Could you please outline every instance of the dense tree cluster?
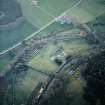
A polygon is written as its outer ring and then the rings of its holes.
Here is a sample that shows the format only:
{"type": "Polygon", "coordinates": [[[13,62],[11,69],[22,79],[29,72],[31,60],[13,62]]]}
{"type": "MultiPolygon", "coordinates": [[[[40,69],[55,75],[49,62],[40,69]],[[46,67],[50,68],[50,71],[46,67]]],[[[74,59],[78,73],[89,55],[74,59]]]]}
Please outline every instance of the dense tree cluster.
{"type": "Polygon", "coordinates": [[[97,105],[97,101],[98,103],[99,101],[100,105],[105,105],[105,52],[101,52],[101,53],[95,56],[91,59],[89,60],[88,65],[86,69],[83,73],[83,76],[86,81],[86,86],[84,88],[84,97],[87,101],[88,103],[89,101],[89,105],[97,105]]]}

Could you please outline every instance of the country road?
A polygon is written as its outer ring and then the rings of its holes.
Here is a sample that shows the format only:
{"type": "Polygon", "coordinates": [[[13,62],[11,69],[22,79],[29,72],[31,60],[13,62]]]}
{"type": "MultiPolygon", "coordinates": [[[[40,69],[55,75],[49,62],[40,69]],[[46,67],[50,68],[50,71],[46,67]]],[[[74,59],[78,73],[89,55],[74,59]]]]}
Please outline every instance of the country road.
{"type": "MultiPolygon", "coordinates": [[[[69,11],[69,12],[73,10],[72,9],[76,8],[83,0],[79,0],[79,1],[72,6],[72,7],[65,11],[66,12],[61,13],[61,15],[59,15],[59,16],[55,18],[43,27],[38,30],[39,31],[36,31],[24,39],[25,40],[31,39],[31,38],[43,30],[56,21],[56,19],[62,16],[69,11]]],[[[15,48],[21,45],[22,42],[19,42],[19,43],[13,46],[12,47],[1,52],[0,51],[0,56],[8,52],[9,51],[10,51],[15,48]]]]}

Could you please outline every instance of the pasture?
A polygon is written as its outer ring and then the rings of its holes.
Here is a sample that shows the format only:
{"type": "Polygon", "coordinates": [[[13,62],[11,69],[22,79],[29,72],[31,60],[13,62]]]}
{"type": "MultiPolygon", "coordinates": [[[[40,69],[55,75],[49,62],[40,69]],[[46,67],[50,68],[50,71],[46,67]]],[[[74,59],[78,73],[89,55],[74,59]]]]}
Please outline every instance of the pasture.
{"type": "Polygon", "coordinates": [[[27,98],[28,99],[32,92],[38,84],[40,82],[46,82],[48,77],[47,76],[40,73],[36,71],[29,69],[22,77],[22,74],[17,76],[16,77],[17,82],[15,86],[15,99],[16,105],[19,105],[26,102],[27,98]]]}
{"type": "MultiPolygon", "coordinates": [[[[60,15],[67,10],[69,10],[66,14],[71,17],[75,20],[80,23],[87,23],[94,20],[97,17],[103,13],[105,9],[105,7],[100,1],[102,0],[81,0],[80,4],[74,7],[73,9],[72,7],[80,1],[78,0],[38,0],[38,4],[37,5],[33,4],[33,0],[18,0],[19,4],[20,3],[23,15],[24,16],[26,20],[17,27],[15,29],[11,30],[0,31],[0,52],[11,47],[19,42],[20,42],[26,38],[26,37],[40,29],[60,15]]],[[[48,76],[42,73],[37,71],[38,70],[50,74],[54,73],[58,70],[59,66],[52,60],[51,61],[51,57],[55,52],[57,49],[62,48],[66,54],[72,54],[70,55],[79,54],[87,54],[87,49],[91,48],[91,47],[86,41],[86,40],[81,37],[82,38],[70,40],[70,39],[63,41],[65,40],[59,41],[57,39],[56,43],[48,43],[48,47],[41,49],[41,51],[37,54],[39,55],[33,55],[32,57],[27,64],[29,66],[33,68],[34,69],[29,69],[26,71],[21,71],[21,73],[16,75],[15,80],[16,78],[15,88],[14,86],[15,95],[15,99],[16,105],[20,105],[24,104],[31,94],[39,82],[43,82],[46,83],[48,76]]],[[[74,101],[77,105],[80,99],[82,101],[81,96],[83,93],[83,81],[74,77],[70,78],[70,82],[66,88],[67,88],[66,93],[74,97],[77,96],[74,101]]],[[[66,30],[73,31],[77,31],[75,30],[70,30],[73,29],[72,25],[65,24],[61,24],[54,21],[52,22],[54,23],[48,24],[50,25],[38,33],[36,35],[40,37],[49,35],[53,35],[54,32],[65,31],[66,33],[66,30]]],[[[2,71],[5,67],[10,61],[7,59],[0,59],[0,73],[2,73],[2,71]]],[[[96,30],[104,31],[104,28],[95,27],[97,28],[96,30]]],[[[12,89],[12,85],[8,88],[12,89]]],[[[61,32],[57,34],[61,35],[61,32]]],[[[70,105],[74,105],[73,103],[70,105]]],[[[81,105],[84,103],[80,103],[81,105]]],[[[81,73],[76,73],[79,74],[81,73]]]]}
{"type": "Polygon", "coordinates": [[[20,25],[21,29],[20,30],[17,26],[16,30],[14,30],[4,31],[0,32],[0,42],[1,48],[0,46],[0,51],[2,51],[8,48],[14,46],[12,45],[16,44],[21,41],[28,36],[33,33],[37,31],[37,29],[41,29],[43,27],[45,27],[41,32],[40,31],[37,35],[43,36],[44,35],[48,35],[49,33],[65,29],[69,27],[67,25],[63,25],[59,24],[54,21],[51,20],[53,20],[61,14],[66,11],[68,12],[66,14],[76,21],[80,23],[87,23],[94,20],[94,18],[95,18],[104,13],[105,8],[104,4],[102,4],[101,0],[80,0],[82,1],[76,0],[42,0],[38,0],[38,2],[36,6],[33,2],[33,0],[18,0],[19,4],[20,3],[23,15],[29,23],[24,23],[27,24],[27,28],[26,25],[20,25]],[[4,41],[6,36],[9,36],[7,41],[6,42],[8,43],[4,43],[4,41]],[[45,28],[46,24],[49,24],[47,28],[46,26],[45,28]],[[34,26],[31,25],[33,24],[34,26]],[[79,5],[76,5],[77,4],[79,5]]]}
{"type": "Polygon", "coordinates": [[[59,43],[58,44],[57,46],[62,47],[63,47],[65,52],[68,54],[74,54],[72,55],[76,54],[80,54],[85,52],[83,51],[86,51],[89,47],[90,49],[90,45],[85,41],[87,40],[79,39],[74,39],[76,40],[71,40],[59,43]]]}
{"type": "Polygon", "coordinates": [[[0,62],[0,75],[3,71],[4,72],[5,67],[9,64],[9,59],[8,58],[2,59],[1,57],[0,62]]]}
{"type": "Polygon", "coordinates": [[[95,18],[103,14],[104,12],[105,14],[105,6],[102,2],[102,0],[82,0],[82,2],[75,8],[71,10],[73,11],[68,11],[67,15],[75,19],[80,23],[87,23],[94,20],[95,18]]]}
{"type": "Polygon", "coordinates": [[[85,40],[81,39],[77,39],[75,40],[63,41],[55,44],[53,43],[49,44],[51,43],[49,43],[47,48],[43,48],[40,53],[36,56],[33,56],[31,60],[29,61],[28,65],[36,69],[38,69],[45,72],[49,73],[53,73],[57,71],[58,69],[58,68],[57,64],[53,61],[51,59],[51,55],[54,54],[55,51],[60,48],[63,48],[65,53],[70,54],[81,54],[86,52],[86,50],[90,48],[89,44],[87,44],[85,40]]]}
{"type": "Polygon", "coordinates": [[[55,22],[53,23],[49,26],[37,34],[35,35],[38,37],[48,36],[51,35],[56,34],[63,31],[72,29],[73,27],[73,25],[71,24],[62,24],[62,26],[59,22],[55,22]]]}
{"type": "Polygon", "coordinates": [[[29,35],[36,30],[38,29],[29,23],[30,22],[25,21],[22,23],[14,29],[6,30],[0,30],[0,52],[4,50],[9,48],[10,47],[11,47],[16,44],[22,41],[23,40],[29,35]]]}
{"type": "Polygon", "coordinates": [[[54,19],[61,14],[67,10],[73,7],[79,0],[74,0],[76,1],[72,0],[43,0],[45,1],[41,0],[38,0],[38,2],[36,6],[33,2],[33,0],[18,0],[21,5],[23,13],[23,14],[29,22],[33,24],[37,27],[40,28],[47,24],[52,20],[54,19]]]}
{"type": "Polygon", "coordinates": [[[42,49],[40,53],[36,56],[33,56],[33,59],[30,60],[28,64],[30,66],[36,69],[42,70],[43,71],[47,73],[51,73],[50,74],[55,72],[56,70],[57,72],[58,67],[51,59],[50,57],[52,53],[53,55],[53,53],[57,48],[57,46],[51,45],[50,45],[46,48],[42,49]]]}

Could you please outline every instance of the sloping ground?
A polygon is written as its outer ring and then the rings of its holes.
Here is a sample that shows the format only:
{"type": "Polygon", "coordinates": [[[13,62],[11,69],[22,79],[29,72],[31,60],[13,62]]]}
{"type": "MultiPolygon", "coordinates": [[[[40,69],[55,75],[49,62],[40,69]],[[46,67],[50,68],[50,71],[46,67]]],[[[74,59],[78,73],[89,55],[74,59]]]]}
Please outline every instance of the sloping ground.
{"type": "MultiPolygon", "coordinates": [[[[44,4],[43,1],[39,1],[39,7],[36,7],[36,6],[32,4],[32,0],[18,0],[21,5],[22,11],[25,18],[27,19],[26,21],[22,23],[16,27],[15,26],[15,30],[13,27],[13,30],[5,30],[0,31],[0,36],[1,42],[0,40],[1,44],[0,42],[1,47],[0,52],[4,50],[6,50],[11,47],[13,47],[13,45],[15,45],[19,42],[20,42],[28,36],[32,35],[32,33],[37,32],[35,31],[39,28],[38,27],[40,28],[45,25],[49,22],[55,18],[56,17],[51,16],[49,12],[49,7],[46,7],[46,5],[50,5],[52,8],[56,8],[57,9],[57,15],[57,16],[63,12],[67,10],[66,9],[72,8],[73,5],[79,1],[77,0],[75,2],[71,0],[70,1],[66,0],[67,1],[63,0],[62,1],[62,2],[58,0],[59,1],[54,1],[56,0],[52,1],[54,2],[46,0],[44,4]],[[64,3],[67,4],[67,6],[63,5],[64,3]],[[61,2],[61,6],[60,7],[59,2],[61,2]],[[27,23],[27,20],[30,22],[31,23],[27,23]],[[71,5],[68,5],[69,3],[71,5]],[[34,24],[34,26],[31,25],[34,24]],[[6,41],[7,43],[4,42],[6,41]],[[6,40],[7,39],[9,40],[6,40]]],[[[3,6],[5,7],[3,8],[7,10],[7,6],[3,6]]],[[[8,8],[10,11],[11,7],[13,6],[9,6],[8,8]]],[[[56,13],[55,11],[53,9],[54,14],[51,15],[55,15],[56,13]]],[[[6,5],[7,2],[5,0],[4,4],[6,5]]],[[[18,14],[18,12],[15,12],[15,14],[18,14]]],[[[0,4],[2,5],[2,1],[0,4]]],[[[7,4],[10,5],[10,4],[11,3],[7,4]]],[[[10,12],[9,10],[8,12],[10,12]]],[[[12,8],[14,10],[13,8],[15,7],[12,8]]]]}
{"type": "Polygon", "coordinates": [[[5,0],[0,0],[0,52],[9,48],[23,40],[29,35],[33,33],[33,32],[37,30],[37,28],[28,22],[27,21],[23,16],[20,5],[17,1],[18,0],[9,0],[11,1],[5,0]]]}
{"type": "Polygon", "coordinates": [[[94,20],[94,18],[96,18],[98,16],[103,14],[104,12],[105,14],[105,5],[100,1],[104,1],[102,0],[83,0],[78,6],[71,11],[69,12],[68,13],[69,16],[75,19],[80,23],[86,23],[90,21],[94,20]]]}
{"type": "Polygon", "coordinates": [[[102,33],[100,34],[105,33],[105,12],[104,14],[96,18],[98,19],[93,21],[94,27],[96,30],[96,31],[102,33]],[[96,21],[97,21],[97,22],[96,23],[96,21]],[[95,23],[94,24],[94,22],[95,22],[95,23]]]}
{"type": "Polygon", "coordinates": [[[69,9],[73,7],[79,0],[46,0],[42,1],[44,0],[39,0],[40,7],[45,10],[49,13],[56,17],[57,16],[58,16],[63,12],[64,12],[69,9]],[[64,6],[64,4],[65,4],[65,5],[64,6]]]}
{"type": "Polygon", "coordinates": [[[78,1],[79,3],[79,0],[74,0],[76,1],[72,0],[43,0],[45,1],[41,0],[38,0],[38,4],[36,5],[33,4],[35,3],[31,2],[35,0],[18,0],[21,5],[23,13],[23,14],[27,19],[27,20],[31,21],[29,22],[35,25],[35,26],[40,28],[47,24],[56,17],[63,13],[64,12],[68,9],[72,8],[78,1]]]}
{"type": "MultiPolygon", "coordinates": [[[[94,20],[94,18],[103,13],[105,8],[104,4],[99,0],[80,0],[82,1],[76,0],[77,1],[71,0],[61,0],[63,1],[57,0],[58,1],[54,0],[53,1],[49,0],[44,0],[46,1],[40,0],[38,1],[38,5],[36,7],[33,3],[32,0],[18,0],[18,1],[21,5],[22,11],[25,18],[32,24],[37,28],[39,27],[39,29],[44,26],[48,23],[55,18],[55,16],[61,15],[60,14],[68,9],[70,9],[67,14],[71,17],[76,21],[82,23],[86,23],[90,21],[94,20]],[[74,7],[76,8],[71,8],[77,3],[79,4],[74,7]]],[[[45,30],[41,31],[38,35],[40,34],[41,36],[47,34],[54,31],[55,30],[59,30],[59,28],[55,28],[57,29],[53,28],[59,25],[55,25],[52,29],[49,28],[50,26],[45,30]],[[49,32],[48,29],[52,30],[49,32]]],[[[20,34],[15,36],[16,32],[17,34],[19,30],[15,31],[14,36],[15,37],[19,36],[20,40],[22,36],[22,40],[23,39],[33,33],[31,32],[36,32],[36,28],[34,31],[30,31],[30,33],[27,32],[23,35],[20,34]],[[24,35],[25,37],[23,37],[24,35]]],[[[19,38],[16,38],[16,40],[12,42],[9,42],[8,47],[6,47],[5,46],[5,43],[1,43],[5,48],[2,49],[5,49],[12,46],[17,43],[13,43],[13,42],[17,42],[22,41],[17,39],[19,38]]],[[[32,27],[31,24],[29,29],[26,28],[27,29],[23,29],[28,31],[30,29],[31,30],[33,26],[32,27]]],[[[8,36],[4,33],[3,37],[1,38],[0,39],[5,39],[4,35],[8,36]]],[[[3,33],[4,32],[0,32],[2,35],[3,33]]],[[[62,25],[62,27],[66,27],[64,26],[62,25]]],[[[12,37],[12,33],[10,33],[12,37]]],[[[28,25],[27,27],[29,27],[28,25]]],[[[9,38],[11,38],[10,36],[9,38]]],[[[4,40],[2,41],[4,42],[4,40]]]]}
{"type": "Polygon", "coordinates": [[[18,26],[13,29],[7,30],[1,30],[0,33],[0,52],[11,47],[16,44],[25,39],[28,35],[32,34],[35,30],[36,30],[38,29],[29,23],[30,22],[25,21],[23,22],[18,26]]]}
{"type": "MultiPolygon", "coordinates": [[[[29,65],[35,68],[37,68],[43,70],[43,71],[51,73],[56,71],[57,68],[53,61],[50,60],[50,56],[53,52],[54,51],[58,48],[56,47],[63,47],[66,53],[71,54],[80,53],[81,55],[81,51],[83,53],[87,52],[87,50],[90,46],[84,41],[86,40],[74,40],[76,41],[72,40],[74,41],[60,42],[56,44],[58,45],[53,45],[53,44],[48,46],[47,48],[42,50],[42,51],[39,55],[34,57],[29,63],[29,65]]],[[[38,83],[38,82],[43,81],[45,82],[47,77],[44,74],[44,76],[41,74],[37,72],[32,70],[29,70],[25,73],[21,73],[21,75],[17,76],[16,79],[17,79],[17,83],[15,87],[16,91],[15,89],[15,94],[16,104],[21,105],[19,104],[25,103],[25,102],[31,93],[34,88],[35,88],[38,83]]],[[[82,93],[81,88],[81,81],[77,80],[75,82],[75,80],[71,82],[70,87],[69,86],[66,88],[70,89],[68,91],[70,94],[69,95],[74,92],[75,95],[74,96],[78,94],[75,93],[81,94],[82,93]]],[[[80,95],[78,100],[78,96],[77,96],[77,98],[73,101],[75,101],[75,105],[77,105],[79,100],[81,97],[80,95]]],[[[72,97],[71,95],[71,99],[72,101],[72,97]]],[[[3,64],[2,61],[1,64],[3,64]]],[[[5,65],[4,63],[3,67],[5,65]]],[[[21,32],[23,33],[22,30],[21,32]]],[[[44,6],[43,8],[45,8],[44,6]]]]}
{"type": "Polygon", "coordinates": [[[98,37],[96,37],[99,41],[100,43],[104,43],[105,41],[105,13],[99,16],[95,19],[92,21],[91,21],[88,23],[86,24],[94,31],[94,35],[92,36],[96,35],[98,37]]]}
{"type": "Polygon", "coordinates": [[[83,91],[84,81],[82,80],[76,79],[76,78],[72,76],[73,77],[70,77],[69,83],[68,83],[66,87],[65,85],[65,92],[68,97],[69,97],[70,101],[69,100],[70,104],[71,105],[87,105],[84,99],[83,98],[83,91]]]}
{"type": "Polygon", "coordinates": [[[0,17],[0,25],[2,25],[10,23],[14,21],[18,18],[22,16],[21,8],[19,4],[18,4],[16,0],[0,0],[0,12],[4,14],[4,17],[3,15],[1,19],[0,17]],[[15,11],[14,12],[14,10],[15,10],[15,11]]]}
{"type": "Polygon", "coordinates": [[[42,50],[39,55],[38,55],[34,57],[33,58],[33,59],[29,61],[28,65],[36,69],[38,69],[51,74],[52,73],[53,73],[57,70],[58,66],[52,61],[51,62],[51,57],[50,57],[57,48],[57,47],[53,45],[50,45],[46,48],[42,49],[42,50]]]}
{"type": "Polygon", "coordinates": [[[4,72],[4,69],[7,65],[9,63],[9,59],[5,59],[7,58],[3,59],[0,59],[0,74],[1,74],[3,70],[4,72]]]}
{"type": "Polygon", "coordinates": [[[47,48],[42,49],[40,53],[38,53],[40,54],[34,57],[29,61],[28,65],[36,69],[38,69],[44,71],[48,73],[53,73],[57,71],[58,67],[55,62],[51,60],[51,55],[53,55],[55,51],[59,49],[59,48],[63,48],[65,53],[68,54],[81,54],[86,52],[86,50],[90,48],[89,44],[87,44],[87,42],[85,40],[81,39],[77,39],[75,40],[71,40],[67,41],[57,42],[56,46],[54,43],[49,44],[47,48]]]}
{"type": "Polygon", "coordinates": [[[42,26],[46,24],[46,22],[47,24],[49,20],[50,22],[53,18],[38,8],[34,5],[31,5],[30,1],[29,3],[28,0],[18,0],[21,5],[21,6],[23,13],[23,14],[28,21],[32,24],[35,25],[35,26],[40,28],[40,25],[42,25],[42,26]]]}
{"type": "Polygon", "coordinates": [[[46,82],[46,81],[48,77],[45,75],[41,74],[36,71],[34,71],[30,69],[24,74],[26,75],[21,76],[21,75],[16,77],[17,79],[17,84],[15,86],[15,97],[16,101],[15,99],[16,105],[18,105],[26,103],[27,98],[28,99],[32,92],[38,84],[40,82],[46,82]]]}
{"type": "Polygon", "coordinates": [[[59,46],[63,47],[65,52],[68,54],[74,54],[78,53],[76,54],[81,54],[85,52],[86,50],[90,48],[90,45],[85,41],[87,40],[85,40],[81,38],[82,39],[70,40],[72,41],[68,40],[70,41],[66,41],[59,43],[58,42],[58,46],[59,46]]]}
{"type": "Polygon", "coordinates": [[[62,13],[69,9],[70,9],[67,14],[71,17],[72,17],[81,23],[85,23],[90,21],[94,19],[96,17],[104,12],[105,8],[104,4],[102,4],[101,0],[80,0],[82,1],[76,0],[77,1],[71,0],[52,0],[54,1],[48,0],[38,0],[38,2],[36,6],[33,2],[35,0],[18,0],[21,5],[24,16],[33,24],[38,27],[41,27],[45,25],[50,21],[61,14],[62,13]],[[79,3],[78,4],[78,5],[75,4],[79,3]]]}
{"type": "Polygon", "coordinates": [[[41,37],[51,35],[52,34],[53,36],[53,33],[58,33],[62,31],[72,29],[73,25],[69,24],[61,24],[63,25],[59,24],[61,23],[55,22],[53,23],[49,26],[43,30],[41,31],[37,34],[36,35],[37,37],[41,37]]]}

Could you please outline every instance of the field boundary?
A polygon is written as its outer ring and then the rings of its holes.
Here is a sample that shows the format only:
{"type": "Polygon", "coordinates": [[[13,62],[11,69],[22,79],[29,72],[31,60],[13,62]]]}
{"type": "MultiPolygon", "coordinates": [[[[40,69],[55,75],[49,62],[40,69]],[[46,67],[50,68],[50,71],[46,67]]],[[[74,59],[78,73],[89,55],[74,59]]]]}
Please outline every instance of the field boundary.
{"type": "MultiPolygon", "coordinates": [[[[79,0],[78,2],[74,4],[71,8],[67,9],[65,12],[61,13],[62,14],[58,16],[51,21],[43,27],[41,28],[37,31],[36,31],[28,36],[29,37],[27,37],[23,40],[27,40],[31,38],[40,32],[45,29],[50,25],[56,21],[56,19],[62,16],[69,11],[69,12],[80,4],[83,0],[79,0]]],[[[0,56],[6,53],[19,46],[20,44],[21,46],[21,42],[23,41],[20,42],[13,46],[9,48],[8,49],[1,52],[0,51],[0,56]]]]}

